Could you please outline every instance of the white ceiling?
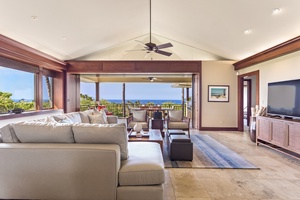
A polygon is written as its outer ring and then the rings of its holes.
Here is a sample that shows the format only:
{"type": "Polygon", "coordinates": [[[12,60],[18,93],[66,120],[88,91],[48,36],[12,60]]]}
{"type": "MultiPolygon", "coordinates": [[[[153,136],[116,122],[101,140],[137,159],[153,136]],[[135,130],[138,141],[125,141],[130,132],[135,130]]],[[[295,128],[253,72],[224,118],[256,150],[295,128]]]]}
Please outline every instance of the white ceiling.
{"type": "Polygon", "coordinates": [[[0,33],[62,60],[80,59],[95,60],[99,59],[108,60],[144,60],[153,59],[160,60],[164,59],[175,60],[218,60],[223,59],[240,60],[295,37],[300,35],[300,0],[152,0],[152,41],[158,44],[170,42],[175,46],[165,50],[174,53],[170,57],[154,54],[145,56],[145,51],[137,52],[127,52],[125,50],[140,49],[144,46],[134,40],[138,39],[144,42],[149,42],[149,0],[0,0],[0,33]],[[281,12],[277,15],[272,14],[273,8],[280,8],[281,12]],[[251,34],[243,34],[246,29],[251,29],[251,34]],[[32,16],[37,16],[36,20],[32,20],[32,16]]]}

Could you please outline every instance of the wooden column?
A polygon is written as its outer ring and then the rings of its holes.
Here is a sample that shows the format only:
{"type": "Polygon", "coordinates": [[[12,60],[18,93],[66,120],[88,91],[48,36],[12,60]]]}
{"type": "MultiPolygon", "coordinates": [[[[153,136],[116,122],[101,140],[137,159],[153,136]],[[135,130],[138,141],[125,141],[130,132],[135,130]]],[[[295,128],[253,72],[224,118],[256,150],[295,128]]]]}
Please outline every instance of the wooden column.
{"type": "Polygon", "coordinates": [[[99,101],[100,97],[100,91],[99,93],[100,89],[100,86],[99,88],[100,84],[99,82],[95,82],[95,87],[96,85],[95,90],[95,99],[96,97],[95,101],[99,101]]]}
{"type": "Polygon", "coordinates": [[[126,109],[125,105],[126,107],[125,102],[125,83],[123,83],[122,93],[122,97],[123,111],[123,117],[126,117],[126,109]]]}
{"type": "Polygon", "coordinates": [[[184,115],[184,88],[182,88],[182,119],[184,115]]]}

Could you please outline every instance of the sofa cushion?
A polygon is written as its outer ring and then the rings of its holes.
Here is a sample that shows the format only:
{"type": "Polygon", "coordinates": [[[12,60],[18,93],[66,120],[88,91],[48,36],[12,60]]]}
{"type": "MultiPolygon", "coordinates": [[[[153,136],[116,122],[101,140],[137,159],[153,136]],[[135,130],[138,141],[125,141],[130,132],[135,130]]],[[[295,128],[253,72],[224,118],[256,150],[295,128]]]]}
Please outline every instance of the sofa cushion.
{"type": "Polygon", "coordinates": [[[79,112],[79,114],[81,118],[82,123],[90,123],[88,115],[92,115],[94,111],[92,110],[85,110],[87,111],[79,112]]]}
{"type": "Polygon", "coordinates": [[[34,122],[20,122],[22,123],[17,123],[12,125],[13,128],[18,139],[23,143],[74,143],[74,139],[71,126],[73,125],[69,124],[60,123],[34,122]]]}
{"type": "Polygon", "coordinates": [[[172,121],[182,121],[182,111],[180,110],[170,110],[169,113],[169,120],[172,121]]]}
{"type": "Polygon", "coordinates": [[[15,133],[14,128],[13,130],[12,124],[8,124],[6,125],[0,129],[0,134],[2,138],[3,143],[18,143],[20,142],[18,138],[15,133]]]}
{"type": "Polygon", "coordinates": [[[128,141],[126,125],[124,123],[120,124],[92,124],[77,123],[73,124],[72,129],[74,134],[75,142],[78,143],[88,143],[92,144],[96,143],[101,144],[117,144],[120,146],[121,154],[121,159],[124,160],[128,158],[128,141]]]}
{"type": "Polygon", "coordinates": [[[137,122],[141,122],[146,120],[146,110],[141,110],[137,111],[132,111],[133,119],[133,121],[137,122]]]}
{"type": "Polygon", "coordinates": [[[142,185],[153,185],[160,184],[164,183],[165,179],[164,172],[164,163],[160,146],[158,143],[152,142],[128,142],[129,154],[129,158],[121,162],[121,168],[119,172],[119,186],[142,185]]]}
{"type": "Polygon", "coordinates": [[[189,127],[188,123],[184,122],[180,122],[174,121],[176,122],[171,122],[167,125],[170,126],[167,128],[174,129],[188,129],[189,127]]]}

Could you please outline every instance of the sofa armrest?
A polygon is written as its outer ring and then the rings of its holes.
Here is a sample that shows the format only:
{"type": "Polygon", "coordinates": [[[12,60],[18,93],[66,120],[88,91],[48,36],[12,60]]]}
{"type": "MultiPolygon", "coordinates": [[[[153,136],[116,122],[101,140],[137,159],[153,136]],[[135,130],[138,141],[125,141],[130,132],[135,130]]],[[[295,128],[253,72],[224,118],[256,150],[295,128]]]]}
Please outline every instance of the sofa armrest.
{"type": "Polygon", "coordinates": [[[118,117],[113,115],[109,115],[108,117],[107,115],[107,120],[109,124],[114,124],[118,123],[118,117]]]}

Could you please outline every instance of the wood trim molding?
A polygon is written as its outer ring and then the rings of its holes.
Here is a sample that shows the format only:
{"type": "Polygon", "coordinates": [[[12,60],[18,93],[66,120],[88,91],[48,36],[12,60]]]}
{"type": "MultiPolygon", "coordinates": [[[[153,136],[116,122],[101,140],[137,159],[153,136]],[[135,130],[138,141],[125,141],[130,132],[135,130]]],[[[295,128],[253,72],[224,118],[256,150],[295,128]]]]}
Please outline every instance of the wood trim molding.
{"type": "Polygon", "coordinates": [[[242,69],[257,64],[276,58],[287,54],[295,52],[300,50],[300,36],[297,37],[292,39],[275,46],[259,53],[242,60],[237,62],[233,64],[236,70],[242,69]]]}
{"type": "Polygon", "coordinates": [[[53,70],[58,71],[66,70],[66,63],[40,51],[39,51],[28,46],[11,39],[5,36],[0,34],[0,56],[1,56],[15,60],[16,60],[30,64],[53,70]]]}
{"type": "Polygon", "coordinates": [[[73,61],[69,60],[71,61],[67,61],[68,65],[68,69],[67,72],[73,74],[77,74],[92,73],[96,74],[107,73],[171,73],[199,73],[199,69],[201,65],[201,61],[73,61]]]}
{"type": "Polygon", "coordinates": [[[238,128],[234,127],[202,127],[201,126],[200,131],[238,131],[238,128]]]}

